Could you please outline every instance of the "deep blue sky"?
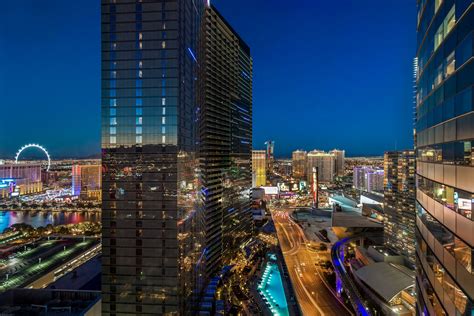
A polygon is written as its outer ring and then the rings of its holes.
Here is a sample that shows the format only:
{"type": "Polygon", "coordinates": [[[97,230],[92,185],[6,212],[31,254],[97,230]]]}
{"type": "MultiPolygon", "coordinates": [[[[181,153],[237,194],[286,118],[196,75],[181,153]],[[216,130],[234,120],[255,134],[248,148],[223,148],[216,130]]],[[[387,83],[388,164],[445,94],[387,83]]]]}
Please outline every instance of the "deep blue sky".
{"type": "MultiPolygon", "coordinates": [[[[254,61],[254,148],[261,148],[265,139],[274,139],[276,156],[288,156],[293,149],[331,149],[335,147],[346,149],[347,155],[380,155],[385,150],[401,149],[412,146],[412,61],[415,51],[416,6],[413,1],[387,0],[330,1],[316,0],[285,1],[281,0],[211,0],[251,47],[254,61]]],[[[59,0],[23,0],[19,1],[3,1],[0,5],[0,105],[1,126],[0,139],[0,157],[12,157],[17,148],[25,143],[36,142],[45,145],[54,156],[90,155],[99,152],[100,106],[100,0],[69,1],[59,0]]]]}

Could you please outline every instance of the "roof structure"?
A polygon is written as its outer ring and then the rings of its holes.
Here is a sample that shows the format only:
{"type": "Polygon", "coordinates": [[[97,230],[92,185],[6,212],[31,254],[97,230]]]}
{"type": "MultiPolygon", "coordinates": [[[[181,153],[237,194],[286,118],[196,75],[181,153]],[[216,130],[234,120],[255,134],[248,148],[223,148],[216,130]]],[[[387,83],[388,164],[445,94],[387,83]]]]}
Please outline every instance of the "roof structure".
{"type": "Polygon", "coordinates": [[[395,265],[384,262],[378,262],[366,266],[355,271],[356,276],[387,302],[389,302],[402,291],[414,285],[415,281],[414,273],[402,266],[395,265]]]}

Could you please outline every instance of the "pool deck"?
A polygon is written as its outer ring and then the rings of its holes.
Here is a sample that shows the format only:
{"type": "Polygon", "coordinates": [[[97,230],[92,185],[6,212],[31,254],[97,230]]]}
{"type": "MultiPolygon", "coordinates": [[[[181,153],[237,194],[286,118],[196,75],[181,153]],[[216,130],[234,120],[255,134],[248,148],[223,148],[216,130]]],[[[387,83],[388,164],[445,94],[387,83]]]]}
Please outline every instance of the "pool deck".
{"type": "Polygon", "coordinates": [[[288,316],[290,315],[284,286],[282,277],[277,261],[277,257],[272,253],[270,260],[266,264],[265,269],[262,275],[260,282],[258,282],[258,290],[273,315],[279,315],[288,316]]]}

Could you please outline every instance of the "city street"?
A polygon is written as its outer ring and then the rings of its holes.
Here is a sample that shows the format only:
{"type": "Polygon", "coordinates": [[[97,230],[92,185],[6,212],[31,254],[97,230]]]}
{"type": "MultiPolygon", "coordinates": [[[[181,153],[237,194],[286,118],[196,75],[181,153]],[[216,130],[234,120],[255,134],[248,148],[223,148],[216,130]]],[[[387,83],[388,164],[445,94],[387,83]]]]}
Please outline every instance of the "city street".
{"type": "Polygon", "coordinates": [[[306,247],[308,242],[302,230],[289,216],[288,212],[284,211],[274,211],[272,214],[280,244],[294,289],[297,300],[304,315],[351,315],[349,311],[334,295],[326,286],[321,278],[315,265],[320,259],[319,255],[314,251],[306,247]]]}

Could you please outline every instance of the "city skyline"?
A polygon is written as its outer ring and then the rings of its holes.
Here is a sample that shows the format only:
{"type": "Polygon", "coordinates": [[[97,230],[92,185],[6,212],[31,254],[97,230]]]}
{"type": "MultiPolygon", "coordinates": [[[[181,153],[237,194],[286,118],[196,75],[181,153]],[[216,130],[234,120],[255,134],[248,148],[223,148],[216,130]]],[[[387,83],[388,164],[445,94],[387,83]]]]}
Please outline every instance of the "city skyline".
{"type": "MultiPolygon", "coordinates": [[[[273,1],[271,8],[263,1],[229,2],[217,0],[212,2],[240,32],[243,39],[253,47],[255,64],[254,95],[255,103],[253,148],[262,150],[268,137],[275,140],[275,157],[289,157],[296,148],[329,150],[335,147],[345,149],[348,156],[382,155],[385,150],[412,148],[411,117],[412,94],[411,61],[415,53],[415,38],[412,34],[416,21],[416,11],[410,3],[378,3],[374,1],[356,5],[352,4],[339,8],[334,4],[319,4],[303,1],[300,6],[288,7],[284,1],[273,1]],[[384,12],[394,12],[401,20],[393,22],[383,20],[384,12]],[[304,21],[295,34],[290,27],[295,21],[304,21]],[[351,79],[351,84],[337,84],[340,76],[351,79]],[[392,35],[389,42],[382,37],[388,30],[392,35]],[[360,30],[346,31],[356,22],[360,30]],[[383,31],[376,26],[383,22],[387,24],[383,31]],[[370,138],[371,142],[359,142],[364,138],[370,138]],[[372,133],[383,128],[385,133],[372,133]],[[374,41],[365,41],[366,35],[374,41]],[[273,28],[263,27],[271,23],[273,28]]],[[[18,108],[23,109],[22,120],[33,128],[17,129],[14,121],[4,122],[4,128],[15,131],[15,137],[0,135],[0,157],[9,159],[24,143],[37,142],[48,148],[54,157],[83,157],[99,155],[99,98],[100,90],[99,73],[100,47],[98,5],[95,1],[86,1],[79,4],[67,4],[50,0],[39,5],[30,0],[18,5],[5,4],[2,20],[8,33],[1,40],[9,44],[1,55],[11,61],[6,66],[5,76],[0,76],[0,86],[3,104],[10,104],[5,113],[14,115],[18,108]],[[29,24],[11,27],[19,16],[27,16],[34,28],[29,24]],[[32,52],[39,57],[39,64],[29,57],[32,52]],[[44,70],[42,65],[48,65],[48,71],[44,70]],[[17,89],[29,90],[25,94],[17,89]],[[21,62],[23,67],[14,67],[21,62]]]]}
{"type": "Polygon", "coordinates": [[[4,4],[6,16],[0,15],[0,56],[5,61],[0,74],[0,99],[4,121],[0,141],[0,314],[117,316],[162,315],[304,316],[345,315],[433,316],[474,315],[474,0],[362,1],[336,4],[326,1],[123,0],[45,1],[25,0],[18,5],[4,4]]]}

